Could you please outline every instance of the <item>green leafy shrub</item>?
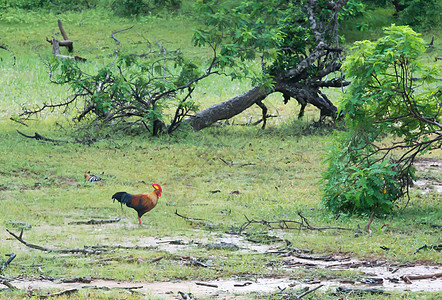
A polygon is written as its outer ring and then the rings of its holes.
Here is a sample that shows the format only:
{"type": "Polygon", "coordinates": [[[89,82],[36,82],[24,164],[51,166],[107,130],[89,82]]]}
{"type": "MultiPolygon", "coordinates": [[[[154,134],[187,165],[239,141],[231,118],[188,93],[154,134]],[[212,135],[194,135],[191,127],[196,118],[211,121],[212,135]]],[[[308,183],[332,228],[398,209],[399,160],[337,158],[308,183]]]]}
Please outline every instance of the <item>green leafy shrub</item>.
{"type": "Polygon", "coordinates": [[[442,145],[442,135],[440,131],[442,100],[441,91],[436,79],[440,76],[441,71],[436,65],[425,67],[420,64],[419,58],[425,51],[425,42],[409,26],[392,26],[384,29],[386,36],[374,42],[368,41],[356,42],[352,53],[346,58],[343,67],[347,75],[352,78],[352,84],[342,103],[340,110],[345,115],[348,132],[338,133],[328,157],[328,168],[323,175],[324,185],[323,204],[335,212],[342,211],[359,213],[372,211],[387,212],[391,210],[398,199],[407,192],[413,175],[412,163],[417,156],[442,145]],[[390,136],[392,142],[385,141],[386,134],[390,136]]]}

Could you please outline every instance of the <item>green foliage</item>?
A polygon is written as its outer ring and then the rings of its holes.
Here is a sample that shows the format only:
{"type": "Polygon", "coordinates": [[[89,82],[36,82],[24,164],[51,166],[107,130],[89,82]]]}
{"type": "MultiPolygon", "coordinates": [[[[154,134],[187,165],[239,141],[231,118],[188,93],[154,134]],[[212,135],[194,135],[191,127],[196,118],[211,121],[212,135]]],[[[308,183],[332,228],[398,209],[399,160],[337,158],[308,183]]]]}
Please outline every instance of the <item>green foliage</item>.
{"type": "Polygon", "coordinates": [[[359,0],[350,0],[343,8],[339,15],[340,20],[347,20],[356,17],[360,17],[364,15],[366,9],[366,5],[359,0]]]}
{"type": "MultiPolygon", "coordinates": [[[[190,97],[195,82],[199,80],[200,73],[196,65],[189,61],[185,62],[178,51],[169,52],[160,46],[159,51],[153,49],[148,53],[141,55],[118,53],[114,62],[102,65],[95,73],[89,74],[87,65],[70,60],[54,59],[51,69],[56,83],[69,85],[74,94],[72,99],[64,103],[43,107],[46,108],[51,107],[70,106],[75,102],[82,100],[84,109],[77,112],[76,120],[98,122],[104,125],[109,125],[121,120],[129,122],[136,126],[142,123],[153,135],[157,135],[164,130],[163,126],[167,123],[164,116],[173,111],[171,121],[167,131],[170,133],[178,128],[182,120],[189,112],[197,109],[196,105],[190,97]]],[[[24,113],[29,115],[35,113],[38,109],[24,113]]]]}
{"type": "Polygon", "coordinates": [[[171,10],[176,10],[180,8],[182,4],[182,0],[156,0],[152,1],[136,0],[113,0],[111,4],[111,8],[113,12],[117,15],[124,17],[138,16],[143,14],[147,14],[155,11],[159,11],[164,9],[171,10]]]}
{"type": "Polygon", "coordinates": [[[352,52],[346,59],[343,67],[347,75],[351,76],[352,82],[349,91],[343,101],[340,110],[346,117],[348,132],[340,133],[333,144],[333,148],[328,157],[329,167],[322,177],[325,181],[323,203],[333,211],[362,212],[378,211],[387,212],[391,210],[394,203],[403,193],[413,175],[411,164],[417,155],[441,146],[442,142],[440,130],[440,112],[442,105],[440,86],[435,82],[440,70],[436,65],[425,67],[420,64],[419,59],[425,50],[424,42],[411,28],[393,25],[385,29],[386,36],[374,42],[366,41],[356,42],[352,52]],[[390,135],[396,140],[389,147],[382,143],[386,133],[390,135]],[[415,85],[415,76],[420,76],[419,85],[415,85]],[[395,151],[404,149],[404,152],[395,151]]]}
{"type": "Polygon", "coordinates": [[[438,0],[405,0],[400,2],[404,5],[404,10],[399,12],[399,18],[402,23],[412,26],[414,28],[421,30],[428,30],[433,27],[440,27],[442,6],[442,2],[438,0]]]}
{"type": "Polygon", "coordinates": [[[136,16],[141,14],[146,6],[145,2],[142,0],[114,0],[111,5],[111,7],[115,14],[122,16],[136,16]]]}

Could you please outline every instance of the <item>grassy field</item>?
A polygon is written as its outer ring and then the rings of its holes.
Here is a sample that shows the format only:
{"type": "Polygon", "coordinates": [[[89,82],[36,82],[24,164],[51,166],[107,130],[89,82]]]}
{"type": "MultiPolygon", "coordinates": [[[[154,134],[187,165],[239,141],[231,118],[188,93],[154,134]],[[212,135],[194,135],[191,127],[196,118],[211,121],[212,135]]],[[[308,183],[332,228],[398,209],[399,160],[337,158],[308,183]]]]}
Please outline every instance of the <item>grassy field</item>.
{"type": "MultiPolygon", "coordinates": [[[[30,123],[28,127],[9,120],[10,116],[20,112],[22,106],[63,99],[70,93],[66,88],[49,84],[47,70],[40,57],[49,57],[51,49],[45,38],[58,34],[57,19],[61,19],[74,45],[76,55],[90,57],[91,68],[108,59],[105,47],[113,47],[112,31],[135,26],[120,36],[124,46],[146,40],[160,39],[173,48],[179,47],[194,59],[201,57],[201,51],[190,47],[192,21],[184,17],[167,20],[153,17],[136,20],[120,19],[100,11],[57,15],[12,11],[8,18],[0,21],[0,41],[12,51],[0,51],[0,164],[0,256],[14,252],[17,256],[1,274],[6,278],[20,277],[25,280],[47,278],[58,280],[81,277],[106,278],[115,281],[143,283],[225,279],[255,280],[259,278],[289,278],[300,283],[310,280],[359,280],[369,275],[358,268],[338,271],[325,268],[286,268],[287,257],[267,253],[285,247],[288,240],[296,248],[312,250],[318,256],[350,257],[362,261],[383,261],[385,266],[429,265],[436,266],[442,264],[442,254],[434,249],[415,252],[420,246],[441,244],[440,229],[431,226],[442,221],[441,194],[431,186],[431,180],[441,181],[441,169],[430,166],[442,155],[441,151],[428,154],[430,163],[418,172],[419,178],[427,178],[429,189],[425,194],[418,188],[411,190],[411,203],[404,209],[405,198],[392,215],[375,217],[370,234],[355,235],[356,228],[367,225],[368,216],[335,216],[321,206],[320,174],[327,168],[322,161],[332,138],[328,130],[311,128],[311,123],[318,118],[318,110],[309,106],[302,122],[295,118],[299,109],[294,101],[285,106],[278,95],[265,100],[271,114],[276,115],[265,130],[256,127],[239,125],[260,118],[260,108],[253,108],[236,117],[227,124],[220,124],[199,132],[180,132],[172,136],[152,138],[147,135],[125,136],[111,131],[102,133],[103,138],[90,146],[74,143],[50,143],[23,138],[17,130],[31,135],[35,132],[52,138],[64,140],[72,139],[69,122],[56,111],[30,123]],[[138,225],[135,211],[111,201],[112,194],[119,191],[134,193],[151,192],[151,182],[159,183],[164,191],[156,208],[143,217],[143,226],[138,225]],[[261,224],[250,225],[242,239],[225,232],[237,232],[247,219],[271,221],[286,220],[301,221],[300,213],[314,227],[327,226],[349,228],[344,230],[269,229],[261,224]],[[30,243],[54,249],[99,247],[108,250],[99,255],[65,254],[35,250],[20,243],[5,230],[18,233],[23,229],[23,239],[30,243]],[[77,225],[70,222],[119,217],[123,218],[116,224],[77,225]],[[208,244],[229,241],[241,245],[241,250],[213,249],[208,244]],[[83,173],[89,170],[105,179],[104,183],[92,184],[83,181],[83,173]],[[191,218],[206,220],[190,222],[174,213],[191,218]],[[257,246],[267,251],[250,251],[257,246]],[[182,241],[180,246],[169,241],[182,241]]],[[[202,107],[225,100],[250,88],[247,82],[236,83],[222,77],[206,79],[198,89],[195,97],[202,107]]],[[[84,288],[69,298],[131,299],[146,297],[117,289],[107,290],[84,288]]],[[[436,292],[392,291],[390,295],[366,295],[367,299],[438,299],[440,291],[436,292]]],[[[43,294],[54,288],[30,285],[17,291],[0,291],[0,298],[7,299],[43,294]]],[[[251,293],[246,298],[280,299],[281,295],[270,293],[251,293]]],[[[335,298],[331,290],[314,292],[310,297],[335,298]]],[[[329,95],[339,103],[340,92],[330,91],[329,95]]],[[[358,295],[349,295],[348,299],[357,299],[358,295]]],[[[151,298],[163,298],[152,293],[151,298]]]]}

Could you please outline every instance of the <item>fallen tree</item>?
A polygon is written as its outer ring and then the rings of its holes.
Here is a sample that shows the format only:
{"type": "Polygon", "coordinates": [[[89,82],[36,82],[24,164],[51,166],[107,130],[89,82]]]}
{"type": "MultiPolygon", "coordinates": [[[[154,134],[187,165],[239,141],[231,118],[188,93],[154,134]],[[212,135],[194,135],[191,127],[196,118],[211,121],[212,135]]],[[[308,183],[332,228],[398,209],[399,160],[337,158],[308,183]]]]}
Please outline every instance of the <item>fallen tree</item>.
{"type": "MultiPolygon", "coordinates": [[[[76,114],[74,120],[102,126],[109,125],[116,129],[119,124],[123,128],[136,127],[146,129],[154,136],[164,132],[170,134],[186,121],[196,132],[220,120],[229,119],[256,104],[262,109],[262,127],[266,126],[268,111],[264,101],[269,94],[282,93],[285,104],[293,98],[302,106],[298,116],[302,118],[306,104],[312,104],[320,110],[320,122],[327,117],[337,118],[337,108],[321,89],[328,88],[341,88],[349,84],[340,72],[342,51],[338,42],[338,21],[342,17],[341,10],[348,0],[339,0],[335,2],[314,0],[288,1],[284,0],[235,2],[222,6],[216,1],[199,1],[201,21],[205,28],[195,32],[193,39],[195,45],[212,49],[212,55],[207,59],[204,71],[196,63],[186,60],[179,50],[169,51],[155,39],[155,44],[147,43],[147,52],[140,54],[113,52],[114,61],[102,66],[92,75],[87,72],[85,67],[74,60],[59,59],[49,67],[51,82],[58,84],[69,84],[74,93],[70,98],[62,103],[46,103],[39,107],[30,109],[25,108],[21,116],[27,118],[46,109],[63,109],[66,113],[71,106],[76,114]],[[199,81],[215,74],[225,74],[234,79],[250,79],[254,87],[245,93],[197,112],[198,108],[191,95],[199,81]],[[164,112],[166,106],[170,112],[164,112]]],[[[52,40],[55,53],[62,43],[52,40]]],[[[120,45],[114,34],[134,27],[112,32],[112,38],[120,45]]]]}
{"type": "Polygon", "coordinates": [[[258,84],[248,91],[227,101],[216,104],[193,115],[188,121],[194,130],[200,130],[219,120],[229,119],[255,104],[261,107],[263,118],[263,128],[266,124],[267,108],[263,102],[268,95],[278,92],[282,94],[286,103],[293,98],[302,106],[298,118],[303,116],[306,105],[310,103],[320,110],[321,121],[328,116],[336,118],[337,108],[320,89],[331,87],[340,88],[349,84],[340,73],[335,75],[340,69],[341,49],[338,43],[338,21],[341,9],[348,1],[310,1],[249,1],[234,7],[217,7],[213,1],[205,1],[200,6],[207,28],[196,32],[194,39],[196,45],[209,46],[214,49],[220,48],[217,62],[220,69],[224,70],[229,69],[231,78],[245,78],[251,72],[245,62],[261,60],[261,69],[250,79],[258,84]]]}

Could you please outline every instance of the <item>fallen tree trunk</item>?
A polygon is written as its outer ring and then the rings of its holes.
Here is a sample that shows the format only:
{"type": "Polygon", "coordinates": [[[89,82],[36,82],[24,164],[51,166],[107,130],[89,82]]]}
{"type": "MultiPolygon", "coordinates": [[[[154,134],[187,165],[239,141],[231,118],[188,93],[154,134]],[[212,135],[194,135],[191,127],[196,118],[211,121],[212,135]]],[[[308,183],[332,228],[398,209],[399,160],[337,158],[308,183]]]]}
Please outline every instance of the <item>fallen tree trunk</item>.
{"type": "MultiPolygon", "coordinates": [[[[320,122],[326,117],[337,118],[337,108],[320,89],[324,87],[341,87],[348,86],[350,82],[344,81],[342,77],[335,78],[331,80],[322,81],[320,78],[307,82],[300,82],[296,79],[284,77],[276,78],[277,81],[271,90],[266,90],[257,85],[248,91],[224,102],[218,103],[199,112],[190,117],[187,121],[191,126],[193,130],[198,131],[218,121],[231,118],[243,112],[254,104],[260,106],[263,112],[263,126],[264,128],[267,116],[267,109],[263,102],[266,97],[271,94],[277,92],[281,93],[284,98],[284,103],[288,102],[290,98],[294,99],[302,106],[297,118],[301,118],[304,114],[304,109],[309,102],[320,110],[320,122]]],[[[328,70],[327,74],[340,68],[340,64],[334,64],[332,68],[328,70]]]]}
{"type": "Polygon", "coordinates": [[[268,94],[262,89],[258,86],[257,86],[242,94],[224,102],[218,103],[195,114],[188,119],[193,130],[197,131],[209,126],[217,121],[231,118],[236,115],[242,112],[251,106],[259,101],[263,100],[268,94]]]}

